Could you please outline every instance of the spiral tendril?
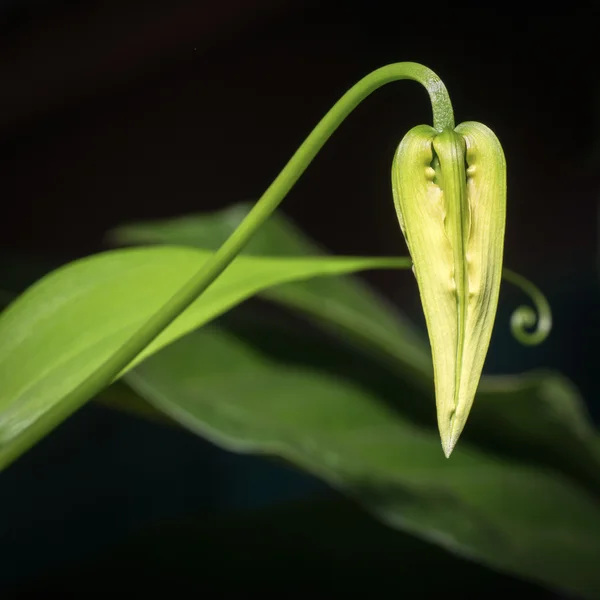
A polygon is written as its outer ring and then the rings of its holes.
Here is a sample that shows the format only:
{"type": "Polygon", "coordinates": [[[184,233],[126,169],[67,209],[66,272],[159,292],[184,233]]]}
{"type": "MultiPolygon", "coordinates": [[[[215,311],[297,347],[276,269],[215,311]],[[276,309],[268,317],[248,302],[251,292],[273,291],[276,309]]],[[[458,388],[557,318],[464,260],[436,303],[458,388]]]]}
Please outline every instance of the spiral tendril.
{"type": "Polygon", "coordinates": [[[503,272],[503,278],[529,296],[536,309],[523,305],[514,310],[511,316],[510,324],[512,334],[521,344],[531,346],[537,345],[546,340],[552,328],[552,314],[550,306],[545,296],[534,284],[524,277],[504,267],[503,272]]]}

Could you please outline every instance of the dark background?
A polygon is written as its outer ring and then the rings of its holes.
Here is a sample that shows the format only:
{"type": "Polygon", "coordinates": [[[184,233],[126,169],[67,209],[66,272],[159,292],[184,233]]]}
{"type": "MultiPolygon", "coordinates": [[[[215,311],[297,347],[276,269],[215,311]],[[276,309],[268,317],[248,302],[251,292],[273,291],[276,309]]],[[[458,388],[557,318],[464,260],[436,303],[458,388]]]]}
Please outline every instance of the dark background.
{"type": "MultiPolygon", "coordinates": [[[[239,201],[257,199],[319,119],[350,86],[373,69],[392,62],[410,60],[426,64],[441,76],[450,92],[458,122],[473,119],[487,124],[498,134],[507,156],[509,189],[505,264],[532,279],[547,293],[555,313],[555,330],[546,345],[524,349],[510,338],[507,319],[521,296],[512,290],[504,290],[486,372],[516,372],[537,366],[556,367],[572,378],[584,394],[596,419],[600,416],[596,378],[598,337],[597,238],[599,184],[597,11],[592,3],[571,3],[552,13],[547,5],[469,3],[438,5],[372,1],[221,0],[217,2],[173,0],[90,0],[86,2],[15,0],[0,4],[0,194],[3,217],[0,223],[0,243],[7,281],[24,279],[13,261],[28,258],[57,264],[105,248],[104,233],[123,222],[219,209],[239,201]]],[[[1,562],[15,581],[25,581],[103,549],[141,525],[200,511],[208,514],[267,505],[324,491],[318,482],[263,460],[231,456],[183,433],[140,422],[89,406],[13,466],[0,479],[0,534],[1,562]]],[[[363,103],[332,138],[283,204],[282,210],[334,254],[406,254],[391,200],[390,169],[393,151],[408,128],[431,120],[426,93],[415,83],[403,82],[385,87],[363,103]]],[[[419,322],[419,300],[411,279],[382,272],[364,276],[419,322]]]]}

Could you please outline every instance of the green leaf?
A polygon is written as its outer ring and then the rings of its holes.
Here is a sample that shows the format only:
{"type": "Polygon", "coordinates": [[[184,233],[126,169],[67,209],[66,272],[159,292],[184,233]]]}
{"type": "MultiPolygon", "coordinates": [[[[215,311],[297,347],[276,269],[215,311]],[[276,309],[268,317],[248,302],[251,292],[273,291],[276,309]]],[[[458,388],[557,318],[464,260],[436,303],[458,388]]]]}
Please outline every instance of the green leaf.
{"type": "MultiPolygon", "coordinates": [[[[557,373],[540,372],[514,376],[483,376],[468,426],[463,435],[468,441],[507,456],[558,468],[570,477],[575,478],[595,492],[600,493],[600,439],[590,420],[584,403],[571,381],[557,373]]],[[[377,350],[376,357],[391,364],[396,373],[413,387],[402,399],[403,413],[431,419],[430,406],[433,388],[430,352],[425,339],[402,313],[385,302],[357,277],[347,275],[307,280],[274,287],[260,293],[260,297],[276,302],[317,319],[319,324],[334,331],[360,349],[377,350]]],[[[146,243],[178,244],[217,249],[250,210],[251,204],[240,204],[218,212],[128,225],[115,229],[110,235],[112,242],[124,244],[146,243]]],[[[313,255],[323,252],[287,219],[280,210],[255,235],[246,250],[248,254],[280,256],[313,255]]]]}
{"type": "Polygon", "coordinates": [[[590,418],[583,399],[576,387],[569,379],[559,373],[547,371],[537,371],[514,376],[489,376],[483,377],[465,438],[491,450],[499,451],[510,457],[556,468],[600,496],[600,437],[590,418]]]}
{"type": "MultiPolygon", "coordinates": [[[[111,356],[197,272],[210,253],[190,248],[161,246],[149,248],[112,251],[74,262],[46,276],[31,287],[0,315],[0,467],[4,466],[80,406],[69,398],[111,356]]],[[[128,369],[175,339],[215,318],[264,288],[286,282],[320,276],[333,275],[371,268],[390,268],[406,266],[406,259],[373,258],[271,258],[239,257],[210,288],[165,330],[129,365],[128,369]]],[[[102,381],[86,394],[84,402],[112,381],[102,381]]]]}
{"type": "MultiPolygon", "coordinates": [[[[116,382],[100,394],[96,399],[106,407],[128,413],[134,416],[142,417],[149,420],[170,425],[177,425],[163,413],[158,411],[146,401],[137,395],[127,386],[123,382],[116,382]]],[[[9,305],[18,295],[14,293],[0,289],[0,310],[9,305]]],[[[25,271],[32,268],[32,262],[40,267],[37,261],[26,260],[22,258],[16,261],[20,267],[25,267],[25,271]]],[[[38,277],[44,276],[45,272],[40,270],[34,280],[38,277]]]]}
{"type": "MultiPolygon", "coordinates": [[[[377,354],[378,359],[389,361],[418,387],[429,393],[431,386],[432,370],[430,349],[425,337],[412,322],[356,277],[334,276],[332,277],[307,279],[269,288],[259,293],[262,298],[279,303],[316,321],[322,326],[344,336],[348,341],[377,354]]],[[[121,245],[136,244],[156,244],[181,245],[216,250],[236,228],[248,213],[252,205],[241,203],[220,211],[166,220],[135,223],[119,227],[110,232],[108,238],[110,242],[121,245]]],[[[279,210],[255,234],[243,253],[255,256],[323,256],[324,252],[284,216],[279,210]]],[[[407,293],[417,293],[410,277],[402,275],[398,277],[398,285],[406,285],[407,293]]]]}
{"type": "MultiPolygon", "coordinates": [[[[600,505],[582,489],[554,471],[500,458],[466,443],[458,447],[449,462],[440,451],[437,431],[419,426],[398,412],[405,398],[391,399],[339,372],[334,375],[321,360],[313,367],[256,349],[236,335],[213,326],[187,336],[137,367],[125,379],[137,392],[182,425],[229,450],[283,457],[356,499],[383,522],[441,546],[458,554],[549,587],[591,598],[600,596],[600,505]]],[[[280,334],[291,345],[303,344],[306,353],[308,344],[287,332],[280,334]]],[[[313,341],[314,353],[322,354],[320,339],[313,341]]],[[[268,334],[263,323],[256,332],[261,338],[268,334]]]]}

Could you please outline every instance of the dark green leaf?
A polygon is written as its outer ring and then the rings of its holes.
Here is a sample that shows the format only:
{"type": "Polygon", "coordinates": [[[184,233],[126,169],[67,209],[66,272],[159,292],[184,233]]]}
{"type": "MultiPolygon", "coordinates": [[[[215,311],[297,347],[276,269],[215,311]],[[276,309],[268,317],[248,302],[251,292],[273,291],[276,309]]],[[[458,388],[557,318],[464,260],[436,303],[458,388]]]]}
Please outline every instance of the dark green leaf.
{"type": "MultiPolygon", "coordinates": [[[[395,404],[365,386],[326,369],[304,365],[261,352],[229,332],[212,327],[189,335],[138,366],[125,379],[137,392],[182,425],[225,448],[238,452],[252,452],[282,457],[328,482],[332,486],[355,498],[387,524],[442,546],[450,551],[548,586],[592,598],[600,595],[600,506],[584,490],[555,472],[500,458],[462,442],[449,461],[443,457],[437,431],[414,424],[398,411],[404,400],[401,396],[395,404]]],[[[314,352],[320,352],[317,339],[314,352]]]]}

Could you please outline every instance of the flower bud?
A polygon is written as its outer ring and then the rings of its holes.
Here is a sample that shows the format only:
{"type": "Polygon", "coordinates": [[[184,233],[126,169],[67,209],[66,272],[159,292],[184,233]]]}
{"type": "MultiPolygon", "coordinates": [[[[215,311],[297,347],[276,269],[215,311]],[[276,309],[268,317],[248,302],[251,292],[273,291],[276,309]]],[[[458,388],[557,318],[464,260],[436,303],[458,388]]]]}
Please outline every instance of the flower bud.
{"type": "Polygon", "coordinates": [[[392,184],[397,216],[411,256],[420,294],[432,351],[438,424],[445,455],[450,455],[464,427],[475,396],[489,345],[497,308],[502,268],[506,210],[506,168],[502,147],[492,131],[480,123],[466,122],[451,130],[438,131],[425,125],[414,127],[402,140],[395,155],[392,170],[392,184]]]}

